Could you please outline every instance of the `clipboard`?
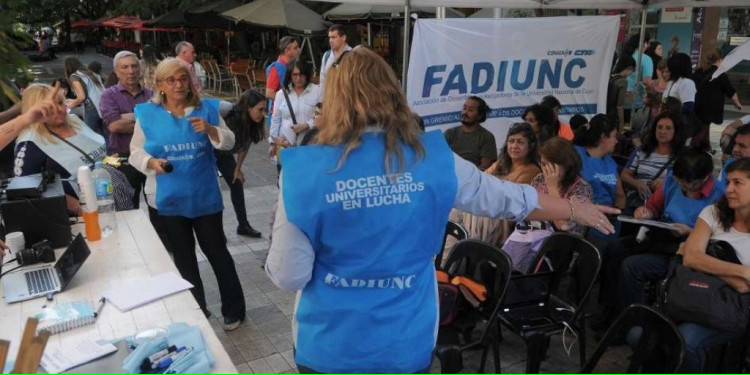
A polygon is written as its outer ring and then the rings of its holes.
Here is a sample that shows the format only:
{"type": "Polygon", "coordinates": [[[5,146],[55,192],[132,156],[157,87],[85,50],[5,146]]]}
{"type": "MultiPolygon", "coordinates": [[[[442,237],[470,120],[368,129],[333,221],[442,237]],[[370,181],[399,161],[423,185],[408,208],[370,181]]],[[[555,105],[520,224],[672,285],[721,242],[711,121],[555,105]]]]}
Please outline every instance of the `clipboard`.
{"type": "Polygon", "coordinates": [[[622,222],[626,222],[650,227],[662,229],[670,231],[679,232],[677,228],[670,223],[660,221],[652,220],[640,219],[636,219],[630,216],[620,215],[616,218],[622,222]]]}

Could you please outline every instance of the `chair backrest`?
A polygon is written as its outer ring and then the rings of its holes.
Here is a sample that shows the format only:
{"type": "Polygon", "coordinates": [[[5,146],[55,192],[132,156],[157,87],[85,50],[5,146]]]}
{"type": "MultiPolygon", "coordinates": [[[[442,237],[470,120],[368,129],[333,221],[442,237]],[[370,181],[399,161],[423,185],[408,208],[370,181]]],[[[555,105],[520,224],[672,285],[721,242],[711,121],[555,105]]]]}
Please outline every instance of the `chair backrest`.
{"type": "Polygon", "coordinates": [[[447,223],[441,247],[439,252],[435,258],[435,266],[437,270],[441,269],[444,254],[444,250],[446,243],[447,238],[450,236],[455,238],[457,242],[468,238],[468,234],[465,228],[464,228],[459,224],[449,220],[447,223]]]}
{"type": "Polygon", "coordinates": [[[625,332],[629,332],[631,328],[641,327],[642,331],[628,365],[627,373],[675,373],[680,369],[685,353],[685,345],[683,337],[674,323],[662,313],[647,305],[634,304],[626,308],[607,331],[595,351],[586,363],[581,368],[580,373],[592,373],[608,347],[625,332]]]}
{"type": "Polygon", "coordinates": [[[491,319],[486,326],[490,326],[499,311],[500,303],[504,298],[510,278],[512,270],[510,258],[498,248],[488,243],[476,240],[461,240],[453,248],[444,269],[452,278],[456,276],[465,276],[484,285],[487,289],[487,300],[478,309],[484,317],[491,319]]]}
{"type": "Polygon", "coordinates": [[[555,275],[551,289],[550,304],[555,305],[560,305],[564,308],[572,308],[568,321],[576,321],[582,311],[581,307],[585,306],[598,275],[601,267],[601,257],[597,248],[579,235],[566,232],[557,232],[550,235],[541,246],[527,273],[546,271],[554,271],[555,275]]]}

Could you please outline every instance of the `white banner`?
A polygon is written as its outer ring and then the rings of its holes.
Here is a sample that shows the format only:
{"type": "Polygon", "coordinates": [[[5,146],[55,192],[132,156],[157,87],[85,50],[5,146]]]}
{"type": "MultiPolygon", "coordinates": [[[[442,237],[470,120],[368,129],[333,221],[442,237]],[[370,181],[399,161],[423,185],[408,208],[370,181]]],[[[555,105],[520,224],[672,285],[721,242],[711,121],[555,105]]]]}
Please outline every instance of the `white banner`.
{"type": "Polygon", "coordinates": [[[606,112],[607,87],[619,29],[619,16],[580,16],[568,17],[513,19],[420,19],[416,22],[409,63],[407,95],[411,108],[424,119],[426,127],[436,127],[442,130],[458,125],[463,104],[467,97],[476,95],[483,98],[491,108],[487,121],[483,126],[495,134],[497,144],[502,146],[509,124],[523,121],[521,117],[525,108],[540,101],[545,95],[553,95],[562,103],[561,118],[567,119],[574,114],[590,115],[606,112]]]}

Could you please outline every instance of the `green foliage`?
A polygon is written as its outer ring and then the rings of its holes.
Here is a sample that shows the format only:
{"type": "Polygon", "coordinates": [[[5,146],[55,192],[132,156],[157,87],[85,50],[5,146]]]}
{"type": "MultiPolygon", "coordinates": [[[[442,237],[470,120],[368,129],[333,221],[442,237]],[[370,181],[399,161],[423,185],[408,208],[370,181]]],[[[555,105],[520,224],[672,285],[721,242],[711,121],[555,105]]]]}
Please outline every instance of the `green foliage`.
{"type": "MultiPolygon", "coordinates": [[[[30,42],[30,37],[26,34],[22,32],[18,32],[14,26],[15,25],[13,12],[5,10],[1,5],[2,9],[0,12],[0,77],[7,79],[15,79],[20,77],[24,77],[28,79],[32,77],[28,69],[29,61],[18,49],[30,42]]],[[[10,86],[4,80],[0,80],[0,101],[1,107],[7,107],[8,103],[17,101],[18,99],[10,86]]]]}

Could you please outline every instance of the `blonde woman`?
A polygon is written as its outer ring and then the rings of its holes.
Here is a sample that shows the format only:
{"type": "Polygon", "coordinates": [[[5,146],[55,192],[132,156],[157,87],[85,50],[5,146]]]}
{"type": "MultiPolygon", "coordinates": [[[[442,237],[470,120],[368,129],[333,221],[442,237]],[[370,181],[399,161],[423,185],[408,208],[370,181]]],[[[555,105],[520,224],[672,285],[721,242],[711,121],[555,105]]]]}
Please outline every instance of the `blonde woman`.
{"type": "Polygon", "coordinates": [[[219,99],[201,99],[191,78],[189,69],[175,58],[168,58],[159,64],[155,72],[156,89],[152,101],[137,105],[134,112],[136,121],[130,147],[129,163],[146,175],[145,191],[148,205],[156,209],[173,249],[174,262],[183,277],[194,286],[191,291],[204,313],[209,316],[195,251],[195,237],[209,261],[218,280],[225,330],[235,330],[245,318],[245,304],[242,290],[232,258],[228,251],[223,231],[222,217],[223,205],[217,178],[218,174],[214,150],[230,150],[235,142],[234,134],[225,124],[219,113],[219,99]]]}
{"type": "MultiPolygon", "coordinates": [[[[533,188],[506,182],[479,171],[474,165],[453,153],[440,132],[421,132],[392,69],[380,56],[365,48],[356,48],[339,58],[326,76],[322,124],[314,145],[283,150],[284,167],[280,180],[280,196],[266,270],[272,281],[282,289],[299,291],[294,312],[296,362],[301,373],[324,372],[413,373],[430,369],[439,321],[433,258],[439,249],[451,207],[495,218],[544,220],[571,218],[571,207],[568,201],[537,194],[533,188]]],[[[604,213],[617,211],[585,204],[573,206],[574,221],[609,232],[613,229],[604,213]]]]}
{"type": "MultiPolygon", "coordinates": [[[[90,159],[99,160],[105,156],[105,145],[104,138],[85,125],[78,117],[68,115],[63,111],[56,111],[55,113],[33,123],[18,135],[15,152],[14,175],[19,176],[40,173],[44,170],[50,170],[58,174],[65,180],[63,186],[65,191],[68,210],[76,214],[80,214],[80,206],[78,201],[76,177],[78,167],[89,164],[88,159],[81,154],[86,153],[90,159]]],[[[22,103],[22,113],[32,112],[34,107],[45,101],[54,100],[57,106],[63,106],[64,100],[63,94],[49,85],[37,84],[31,84],[24,92],[22,103]]]]}

